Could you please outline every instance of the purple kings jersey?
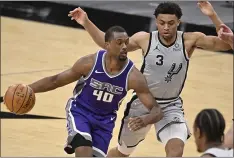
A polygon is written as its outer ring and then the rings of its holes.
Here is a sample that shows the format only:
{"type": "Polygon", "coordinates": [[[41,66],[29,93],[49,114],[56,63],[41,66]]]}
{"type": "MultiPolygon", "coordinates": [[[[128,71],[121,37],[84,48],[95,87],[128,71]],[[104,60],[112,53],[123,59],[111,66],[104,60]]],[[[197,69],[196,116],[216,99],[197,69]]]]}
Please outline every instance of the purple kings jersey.
{"type": "Polygon", "coordinates": [[[100,50],[97,54],[95,63],[90,73],[85,77],[79,81],[78,82],[75,89],[74,90],[75,99],[78,104],[80,104],[76,106],[82,106],[87,109],[94,113],[102,115],[111,114],[115,113],[119,108],[119,106],[126,95],[128,90],[127,88],[128,78],[129,73],[131,70],[133,66],[133,62],[131,60],[127,59],[128,61],[124,68],[117,74],[116,75],[112,75],[108,74],[105,68],[104,59],[106,51],[104,50],[100,50]]]}

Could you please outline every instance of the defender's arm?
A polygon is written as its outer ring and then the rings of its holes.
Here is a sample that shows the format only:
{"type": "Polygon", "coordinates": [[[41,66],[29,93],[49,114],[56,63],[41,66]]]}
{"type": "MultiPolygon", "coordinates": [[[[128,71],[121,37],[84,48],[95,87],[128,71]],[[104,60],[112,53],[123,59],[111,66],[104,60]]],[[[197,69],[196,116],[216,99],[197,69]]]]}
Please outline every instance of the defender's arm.
{"type": "MultiPolygon", "coordinates": [[[[84,24],[85,25],[83,25],[85,29],[89,34],[97,45],[98,45],[104,49],[105,49],[105,32],[102,31],[88,19],[84,24]]],[[[141,48],[138,43],[139,36],[140,37],[143,33],[144,32],[139,32],[137,33],[136,33],[132,36],[131,36],[129,40],[129,44],[127,46],[127,51],[134,51],[141,48]]]]}
{"type": "MultiPolygon", "coordinates": [[[[88,17],[87,13],[82,9],[79,7],[70,12],[68,16],[73,18],[72,19],[72,20],[74,19],[78,23],[81,25],[82,25],[92,38],[96,44],[104,49],[105,49],[105,32],[101,31],[88,17]]],[[[127,47],[128,52],[129,51],[133,51],[140,48],[137,42],[138,38],[138,36],[142,34],[141,32],[138,32],[130,38],[129,43],[127,47]]]]}
{"type": "Polygon", "coordinates": [[[71,68],[65,71],[58,74],[52,76],[46,77],[33,83],[29,85],[35,93],[38,93],[50,91],[56,89],[56,88],[64,86],[73,82],[79,79],[84,75],[87,75],[91,69],[93,65],[95,56],[94,54],[88,56],[80,58],[71,68]]]}
{"type": "Polygon", "coordinates": [[[212,21],[215,26],[216,30],[217,33],[219,38],[220,38],[230,45],[233,50],[233,33],[231,29],[223,23],[223,21],[221,20],[216,12],[213,7],[211,3],[207,1],[200,1],[199,0],[198,5],[204,15],[208,16],[212,21]]]}
{"type": "Polygon", "coordinates": [[[220,29],[221,24],[224,24],[217,14],[213,7],[211,3],[207,1],[200,1],[199,0],[198,5],[202,13],[210,18],[214,25],[215,25],[217,33],[218,33],[218,32],[220,29]]]}
{"type": "Polygon", "coordinates": [[[194,41],[194,46],[195,46],[199,48],[205,49],[213,51],[226,51],[231,49],[231,46],[222,40],[215,36],[207,36],[204,34],[200,32],[194,32],[192,33],[186,33],[185,36],[188,36],[186,37],[191,38],[192,41],[194,41]],[[189,35],[190,37],[188,37],[189,35]]]}

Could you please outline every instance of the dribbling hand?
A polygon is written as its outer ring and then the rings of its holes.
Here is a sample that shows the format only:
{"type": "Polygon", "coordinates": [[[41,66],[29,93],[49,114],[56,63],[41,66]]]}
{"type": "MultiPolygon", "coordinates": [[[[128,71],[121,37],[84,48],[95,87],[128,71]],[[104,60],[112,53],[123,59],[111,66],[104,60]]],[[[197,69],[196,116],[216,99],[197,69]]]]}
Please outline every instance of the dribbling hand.
{"type": "Polygon", "coordinates": [[[132,131],[136,131],[146,126],[144,122],[143,118],[139,117],[135,117],[133,118],[129,118],[128,128],[132,131]]]}
{"type": "Polygon", "coordinates": [[[81,25],[84,26],[85,23],[88,19],[87,13],[79,7],[77,8],[76,8],[73,10],[69,12],[68,16],[71,17],[71,20],[74,20],[81,25]]]}

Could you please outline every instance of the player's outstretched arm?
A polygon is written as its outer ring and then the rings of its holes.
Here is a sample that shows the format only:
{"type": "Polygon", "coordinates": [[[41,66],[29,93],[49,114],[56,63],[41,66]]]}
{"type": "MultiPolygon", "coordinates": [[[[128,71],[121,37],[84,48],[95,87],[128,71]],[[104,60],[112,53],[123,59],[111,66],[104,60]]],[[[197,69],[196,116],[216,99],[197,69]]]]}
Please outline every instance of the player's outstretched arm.
{"type": "Polygon", "coordinates": [[[230,45],[224,41],[219,38],[215,36],[208,36],[203,33],[199,32],[189,32],[184,34],[185,41],[188,42],[188,45],[192,44],[195,48],[196,47],[208,50],[215,51],[227,51],[232,49],[230,45]]]}
{"type": "Polygon", "coordinates": [[[78,24],[82,25],[85,29],[90,35],[94,41],[97,45],[103,48],[105,47],[105,37],[104,39],[105,33],[98,28],[93,22],[89,20],[87,13],[82,9],[79,7],[69,12],[68,16],[71,17],[71,20],[75,20],[78,24]]]}
{"type": "Polygon", "coordinates": [[[153,124],[159,121],[163,116],[163,114],[161,108],[157,103],[155,99],[149,90],[146,79],[145,78],[141,72],[134,67],[129,77],[128,84],[129,89],[133,89],[136,93],[139,99],[144,105],[144,106],[148,108],[150,112],[149,115],[144,115],[146,116],[140,117],[130,118],[129,124],[129,128],[134,131],[139,129],[149,124],[153,124]]]}
{"type": "Polygon", "coordinates": [[[233,50],[233,38],[234,38],[232,30],[227,26],[224,24],[222,20],[221,20],[216,12],[213,7],[211,3],[207,1],[200,1],[199,0],[198,5],[204,15],[208,16],[212,21],[216,28],[217,33],[219,38],[221,39],[230,45],[233,50]]]}
{"type": "Polygon", "coordinates": [[[35,93],[38,93],[50,91],[55,89],[69,84],[79,79],[83,76],[87,75],[90,71],[94,63],[95,59],[95,55],[93,54],[81,58],[78,60],[76,62],[71,68],[60,73],[52,76],[46,77],[33,83],[29,85],[35,93]]]}
{"type": "MultiPolygon", "coordinates": [[[[92,38],[95,43],[102,48],[105,49],[105,32],[101,31],[88,17],[87,13],[82,9],[79,7],[69,12],[68,16],[71,17],[71,20],[75,20],[78,24],[82,25],[92,38]]],[[[140,33],[136,33],[136,35],[132,37],[130,38],[129,43],[127,47],[128,51],[133,51],[140,48],[135,40],[137,35],[137,37],[142,34],[140,31],[140,33]]]]}
{"type": "Polygon", "coordinates": [[[212,21],[216,28],[217,34],[220,29],[221,24],[224,24],[217,14],[213,7],[211,3],[207,1],[198,1],[198,6],[203,14],[209,17],[212,21]]]}

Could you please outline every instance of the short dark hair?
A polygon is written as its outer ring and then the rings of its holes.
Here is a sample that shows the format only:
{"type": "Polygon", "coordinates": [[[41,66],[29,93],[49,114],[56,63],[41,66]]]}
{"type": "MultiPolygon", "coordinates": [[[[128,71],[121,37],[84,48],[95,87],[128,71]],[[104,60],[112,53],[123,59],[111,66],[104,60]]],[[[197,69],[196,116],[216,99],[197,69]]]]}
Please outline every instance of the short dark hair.
{"type": "Polygon", "coordinates": [[[214,142],[223,143],[224,139],[225,121],[223,116],[218,110],[214,109],[204,109],[196,116],[195,123],[195,127],[199,128],[201,132],[201,134],[205,134],[208,142],[214,142]]]}
{"type": "Polygon", "coordinates": [[[179,5],[175,3],[171,2],[162,2],[164,3],[160,3],[155,10],[154,14],[157,19],[157,16],[160,14],[175,14],[178,19],[180,19],[182,16],[182,11],[179,5]]]}
{"type": "Polygon", "coordinates": [[[106,31],[105,36],[105,42],[109,42],[113,37],[113,33],[116,32],[126,32],[126,31],[123,27],[119,26],[113,26],[111,27],[106,31]]]}

